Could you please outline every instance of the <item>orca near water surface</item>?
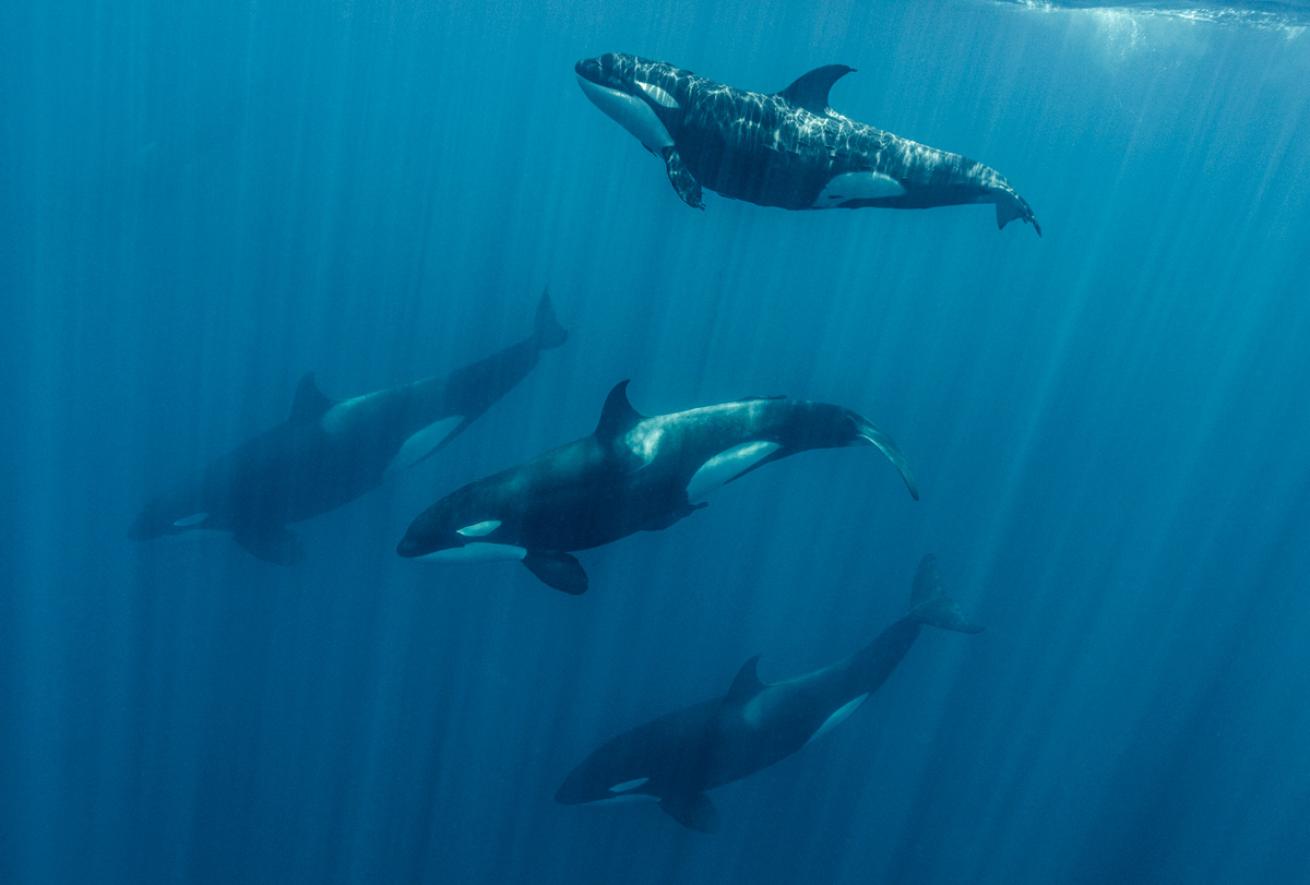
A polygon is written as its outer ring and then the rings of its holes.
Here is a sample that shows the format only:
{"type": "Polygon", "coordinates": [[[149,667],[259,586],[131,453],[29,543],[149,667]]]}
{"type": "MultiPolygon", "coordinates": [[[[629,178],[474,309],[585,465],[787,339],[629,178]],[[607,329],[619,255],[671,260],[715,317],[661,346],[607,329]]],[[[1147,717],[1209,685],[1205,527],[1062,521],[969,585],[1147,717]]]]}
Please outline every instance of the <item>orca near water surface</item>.
{"type": "Polygon", "coordinates": [[[829,106],[829,91],[836,81],[855,69],[845,65],[827,65],[808,72],[777,94],[750,92],[710,80],[666,63],[619,52],[576,62],[575,71],[584,95],[664,161],[668,177],[679,197],[691,207],[703,208],[702,186],[729,197],[761,205],[792,209],[863,208],[921,208],[978,203],[993,204],[999,229],[1017,218],[1032,225],[1040,237],[1041,228],[1030,206],[996,170],[955,153],[924,145],[844,116],[829,106]]]}

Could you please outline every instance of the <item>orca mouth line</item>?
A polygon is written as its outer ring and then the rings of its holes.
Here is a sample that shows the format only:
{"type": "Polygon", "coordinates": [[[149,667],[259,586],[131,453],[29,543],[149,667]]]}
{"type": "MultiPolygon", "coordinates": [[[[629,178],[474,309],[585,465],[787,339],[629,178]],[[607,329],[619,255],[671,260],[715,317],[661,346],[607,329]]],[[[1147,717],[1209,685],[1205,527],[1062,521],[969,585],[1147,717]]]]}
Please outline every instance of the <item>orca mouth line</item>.
{"type": "Polygon", "coordinates": [[[409,558],[415,558],[430,552],[424,549],[423,545],[419,542],[409,537],[404,537],[397,545],[396,552],[400,557],[409,558]]]}
{"type": "Polygon", "coordinates": [[[575,72],[578,77],[586,82],[595,86],[624,93],[632,93],[633,89],[631,82],[608,72],[599,59],[595,58],[579,60],[575,65],[575,72]]]}
{"type": "Polygon", "coordinates": [[[604,80],[599,63],[594,59],[585,59],[575,63],[575,73],[581,78],[596,85],[605,86],[609,85],[604,80]]]}

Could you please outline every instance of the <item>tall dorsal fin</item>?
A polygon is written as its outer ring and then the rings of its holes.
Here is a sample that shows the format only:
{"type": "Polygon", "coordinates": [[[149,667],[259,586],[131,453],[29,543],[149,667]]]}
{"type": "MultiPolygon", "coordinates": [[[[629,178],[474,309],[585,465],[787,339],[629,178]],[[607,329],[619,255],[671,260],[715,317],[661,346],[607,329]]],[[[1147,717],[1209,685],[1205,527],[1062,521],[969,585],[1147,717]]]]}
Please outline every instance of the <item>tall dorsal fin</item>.
{"type": "Polygon", "coordinates": [[[833,84],[843,76],[856,70],[848,65],[835,64],[819,67],[801,76],[785,89],[778,93],[780,97],[815,114],[823,115],[829,111],[829,93],[833,84]]]}
{"type": "Polygon", "coordinates": [[[611,438],[628,431],[645,417],[634,409],[628,400],[626,390],[630,380],[625,379],[614,386],[608,395],[595,431],[595,435],[602,438],[611,438]]]}
{"type": "Polygon", "coordinates": [[[314,374],[311,372],[304,375],[298,384],[293,400],[289,421],[293,423],[299,423],[316,420],[333,405],[332,401],[320,391],[317,385],[314,374]]]}
{"type": "Polygon", "coordinates": [[[757,669],[760,655],[756,655],[747,660],[738,671],[724,699],[725,704],[736,705],[743,704],[760,692],[765,686],[758,676],[757,669]]]}

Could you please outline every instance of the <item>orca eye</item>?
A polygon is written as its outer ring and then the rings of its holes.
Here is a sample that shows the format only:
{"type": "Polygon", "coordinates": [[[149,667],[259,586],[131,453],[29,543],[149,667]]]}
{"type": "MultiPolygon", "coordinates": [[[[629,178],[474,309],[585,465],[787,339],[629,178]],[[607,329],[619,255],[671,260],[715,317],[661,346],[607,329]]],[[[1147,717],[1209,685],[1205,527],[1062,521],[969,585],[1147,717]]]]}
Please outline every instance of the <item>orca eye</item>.
{"type": "Polygon", "coordinates": [[[676,110],[680,107],[676,99],[660,86],[639,80],[634,80],[635,85],[643,91],[650,99],[663,107],[676,110]]]}

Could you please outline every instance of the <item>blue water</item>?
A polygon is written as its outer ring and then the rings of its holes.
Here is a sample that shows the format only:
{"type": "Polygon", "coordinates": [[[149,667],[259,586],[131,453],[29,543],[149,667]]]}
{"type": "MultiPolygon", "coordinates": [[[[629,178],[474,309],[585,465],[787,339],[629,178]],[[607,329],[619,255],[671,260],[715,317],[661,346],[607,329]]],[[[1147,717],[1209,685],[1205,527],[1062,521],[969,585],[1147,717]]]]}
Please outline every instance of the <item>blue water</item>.
{"type": "Polygon", "coordinates": [[[1306,283],[1310,217],[1310,36],[1295,16],[1254,26],[1148,13],[989,3],[449,3],[337,1],[293,4],[161,2],[11,4],[0,15],[0,371],[6,391],[0,450],[0,882],[1251,883],[1310,881],[1310,667],[1310,528],[1310,311],[1306,283]],[[848,404],[890,431],[917,469],[924,499],[911,502],[889,465],[866,449],[810,453],[753,474],[681,524],[582,554],[593,588],[580,599],[549,591],[516,565],[446,568],[398,559],[392,550],[411,517],[453,487],[590,431],[609,386],[630,376],[633,403],[650,414],[763,392],[848,404]],[[855,65],[832,94],[843,113],[994,165],[1035,207],[1045,238],[1020,224],[998,233],[989,207],[789,214],[707,195],[704,214],[678,202],[658,162],[583,98],[571,64],[608,50],[640,52],[746,88],[777,89],[819,63],[855,65]],[[356,503],[300,526],[308,561],[290,570],[255,561],[225,539],[132,544],[124,533],[146,496],[286,415],[296,378],[312,368],[329,395],[346,396],[453,368],[521,337],[547,282],[572,339],[441,455],[356,503]],[[712,838],[683,830],[653,805],[565,808],[551,798],[562,777],[602,739],[660,713],[725,691],[742,660],[761,653],[764,679],[782,678],[842,657],[900,615],[918,556],[935,552],[950,590],[989,631],[977,637],[927,632],[888,685],[820,744],[715,795],[723,830],[712,838]]]}

